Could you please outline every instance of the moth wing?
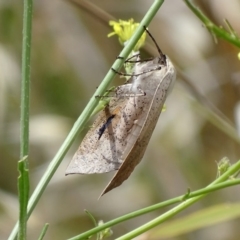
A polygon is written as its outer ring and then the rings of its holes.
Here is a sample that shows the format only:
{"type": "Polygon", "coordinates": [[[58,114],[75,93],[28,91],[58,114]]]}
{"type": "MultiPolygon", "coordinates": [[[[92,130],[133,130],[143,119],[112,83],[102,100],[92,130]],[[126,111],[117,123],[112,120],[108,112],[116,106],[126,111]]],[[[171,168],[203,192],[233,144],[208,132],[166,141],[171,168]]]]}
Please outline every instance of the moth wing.
{"type": "Polygon", "coordinates": [[[171,72],[166,74],[163,79],[157,88],[149,104],[144,107],[147,109],[147,114],[145,113],[143,117],[138,120],[134,125],[129,136],[130,140],[134,139],[134,142],[132,141],[125,150],[123,154],[122,158],[125,159],[117,172],[113,177],[100,196],[101,196],[113,189],[121,185],[131,174],[135,167],[141,160],[145,152],[147,146],[162,110],[165,101],[167,96],[169,83],[169,81],[171,86],[172,79],[176,80],[175,79],[174,72],[169,71],[171,72]],[[130,138],[133,134],[135,138],[130,138]],[[158,98],[155,97],[158,96],[158,98]]]}
{"type": "Polygon", "coordinates": [[[93,125],[84,138],[79,148],[73,157],[65,172],[66,175],[71,174],[84,174],[103,173],[113,171],[119,169],[122,162],[119,161],[119,157],[117,155],[117,151],[115,146],[116,138],[115,134],[121,108],[123,107],[127,99],[117,99],[113,98],[105,109],[100,112],[97,118],[94,122],[93,125]],[[108,120],[113,114],[115,115],[104,131],[101,137],[99,139],[99,132],[101,127],[106,124],[108,120]]]}
{"type": "Polygon", "coordinates": [[[127,153],[125,150],[124,155],[128,155],[120,167],[107,186],[102,193],[101,196],[115,188],[119,186],[130,176],[133,171],[135,167],[141,160],[145,152],[146,148],[151,136],[155,126],[158,119],[157,118],[154,124],[152,120],[151,123],[153,127],[150,128],[145,126],[140,129],[139,130],[137,124],[133,127],[132,131],[136,134],[138,131],[138,135],[139,136],[135,135],[136,139],[135,144],[131,145],[131,149],[127,153]],[[147,133],[144,137],[142,131],[144,128],[147,130],[147,133]]]}

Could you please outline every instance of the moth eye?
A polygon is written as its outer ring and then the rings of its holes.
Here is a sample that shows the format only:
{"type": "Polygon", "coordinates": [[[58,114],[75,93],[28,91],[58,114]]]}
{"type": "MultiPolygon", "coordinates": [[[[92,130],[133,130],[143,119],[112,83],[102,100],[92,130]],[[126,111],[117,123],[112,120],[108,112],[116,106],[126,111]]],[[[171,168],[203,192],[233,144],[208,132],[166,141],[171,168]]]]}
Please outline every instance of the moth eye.
{"type": "Polygon", "coordinates": [[[161,65],[166,65],[166,55],[164,55],[160,57],[158,63],[161,65]]]}

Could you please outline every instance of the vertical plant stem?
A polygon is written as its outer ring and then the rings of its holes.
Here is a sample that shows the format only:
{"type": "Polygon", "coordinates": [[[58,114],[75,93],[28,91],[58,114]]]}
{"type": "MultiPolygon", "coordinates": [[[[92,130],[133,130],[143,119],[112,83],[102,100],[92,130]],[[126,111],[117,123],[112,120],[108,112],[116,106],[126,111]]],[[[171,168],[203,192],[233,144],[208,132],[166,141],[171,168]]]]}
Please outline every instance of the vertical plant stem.
{"type": "MultiPolygon", "coordinates": [[[[95,96],[99,95],[102,96],[113,79],[116,74],[110,69],[94,94],[80,116],[75,123],[72,129],[68,135],[60,148],[50,163],[47,169],[34,191],[29,201],[28,208],[28,217],[30,216],[37,203],[48,184],[67,152],[76,137],[83,128],[99,100],[95,96]]],[[[144,17],[139,26],[127,45],[124,48],[119,55],[125,59],[117,59],[111,67],[117,70],[122,66],[124,61],[130,53],[134,47],[141,36],[144,30],[144,26],[148,26],[151,21],[157,12],[164,1],[165,0],[155,0],[154,2],[144,17]]],[[[18,229],[18,221],[10,234],[8,240],[12,240],[15,239],[18,229]]]]}
{"type": "Polygon", "coordinates": [[[29,194],[29,175],[28,170],[25,166],[28,157],[26,155],[23,159],[18,162],[19,177],[18,178],[18,187],[19,205],[19,226],[18,239],[20,240],[24,240],[26,239],[27,231],[27,209],[29,194]]]}
{"type": "Polygon", "coordinates": [[[19,167],[18,189],[19,203],[19,230],[18,239],[22,240],[26,239],[27,229],[27,209],[29,194],[29,180],[28,165],[29,143],[29,103],[30,81],[30,66],[31,44],[32,20],[32,0],[24,0],[24,4],[23,9],[24,9],[23,16],[23,29],[22,52],[22,70],[21,93],[21,105],[20,128],[20,156],[19,167]]]}
{"type": "Polygon", "coordinates": [[[24,156],[28,155],[29,149],[29,104],[30,82],[30,65],[31,43],[32,21],[32,0],[24,0],[23,26],[23,31],[22,54],[22,71],[21,94],[21,115],[20,142],[20,158],[21,160],[24,156]]]}

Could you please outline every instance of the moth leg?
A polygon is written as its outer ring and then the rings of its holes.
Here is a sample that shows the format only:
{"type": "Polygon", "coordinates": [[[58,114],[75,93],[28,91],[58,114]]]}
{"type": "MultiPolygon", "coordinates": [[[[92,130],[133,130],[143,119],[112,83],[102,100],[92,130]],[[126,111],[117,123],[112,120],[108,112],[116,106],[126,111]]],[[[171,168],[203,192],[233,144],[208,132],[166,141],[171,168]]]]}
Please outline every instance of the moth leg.
{"type": "Polygon", "coordinates": [[[128,63],[137,63],[141,62],[139,63],[151,61],[155,58],[152,57],[150,58],[149,58],[141,60],[142,59],[136,60],[126,60],[125,63],[127,62],[128,63]]]}
{"type": "Polygon", "coordinates": [[[132,93],[132,89],[131,86],[133,85],[129,84],[128,85],[124,85],[124,89],[123,86],[120,86],[116,88],[116,98],[117,96],[120,97],[118,96],[125,97],[131,97],[144,96],[146,95],[146,91],[145,93],[138,85],[137,90],[140,92],[138,93],[132,93]]]}
{"type": "MultiPolygon", "coordinates": [[[[130,60],[131,59],[140,57],[140,53],[136,53],[136,54],[126,59],[125,62],[129,62],[130,60]]],[[[122,59],[123,61],[124,57],[119,56],[115,59],[122,59]]]]}
{"type": "Polygon", "coordinates": [[[144,91],[138,86],[137,89],[139,90],[140,94],[135,94],[135,96],[146,96],[146,92],[144,91]]]}
{"type": "Polygon", "coordinates": [[[122,59],[123,61],[124,57],[120,56],[117,56],[116,59],[122,59]]]}
{"type": "Polygon", "coordinates": [[[151,72],[154,71],[162,69],[160,68],[162,67],[158,66],[152,69],[150,69],[146,71],[141,72],[141,73],[136,74],[132,73],[134,74],[129,74],[121,72],[118,71],[113,68],[110,69],[115,72],[117,74],[123,76],[131,76],[131,77],[135,76],[139,76],[145,73],[151,72]]]}
{"type": "MultiPolygon", "coordinates": [[[[124,64],[131,63],[139,63],[151,61],[154,59],[153,57],[145,59],[141,60],[143,59],[140,59],[140,54],[138,54],[140,53],[136,54],[132,56],[125,60],[124,64]],[[130,60],[134,58],[136,58],[138,59],[130,60]]],[[[123,57],[119,56],[118,55],[117,59],[124,59],[123,57]]]]}
{"type": "Polygon", "coordinates": [[[105,95],[96,95],[95,98],[105,98],[110,97],[112,96],[107,95],[113,92],[115,92],[116,87],[111,87],[111,88],[106,90],[104,94],[105,95]]]}

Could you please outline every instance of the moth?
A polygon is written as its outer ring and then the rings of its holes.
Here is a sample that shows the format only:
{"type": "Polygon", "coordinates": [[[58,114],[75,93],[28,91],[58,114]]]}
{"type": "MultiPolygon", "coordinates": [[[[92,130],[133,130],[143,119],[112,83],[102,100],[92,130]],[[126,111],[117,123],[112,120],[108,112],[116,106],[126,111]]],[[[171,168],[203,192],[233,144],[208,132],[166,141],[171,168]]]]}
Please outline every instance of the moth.
{"type": "Polygon", "coordinates": [[[90,129],[86,135],[66,170],[66,175],[73,174],[85,174],[104,173],[118,170],[100,196],[106,193],[122,184],[130,175],[136,166],[142,159],[165,102],[166,98],[172,87],[176,77],[176,72],[174,67],[169,58],[163,54],[152,35],[145,29],[155,44],[160,56],[143,61],[136,61],[133,73],[129,83],[117,87],[115,95],[111,99],[108,105],[101,111],[90,129]]]}

